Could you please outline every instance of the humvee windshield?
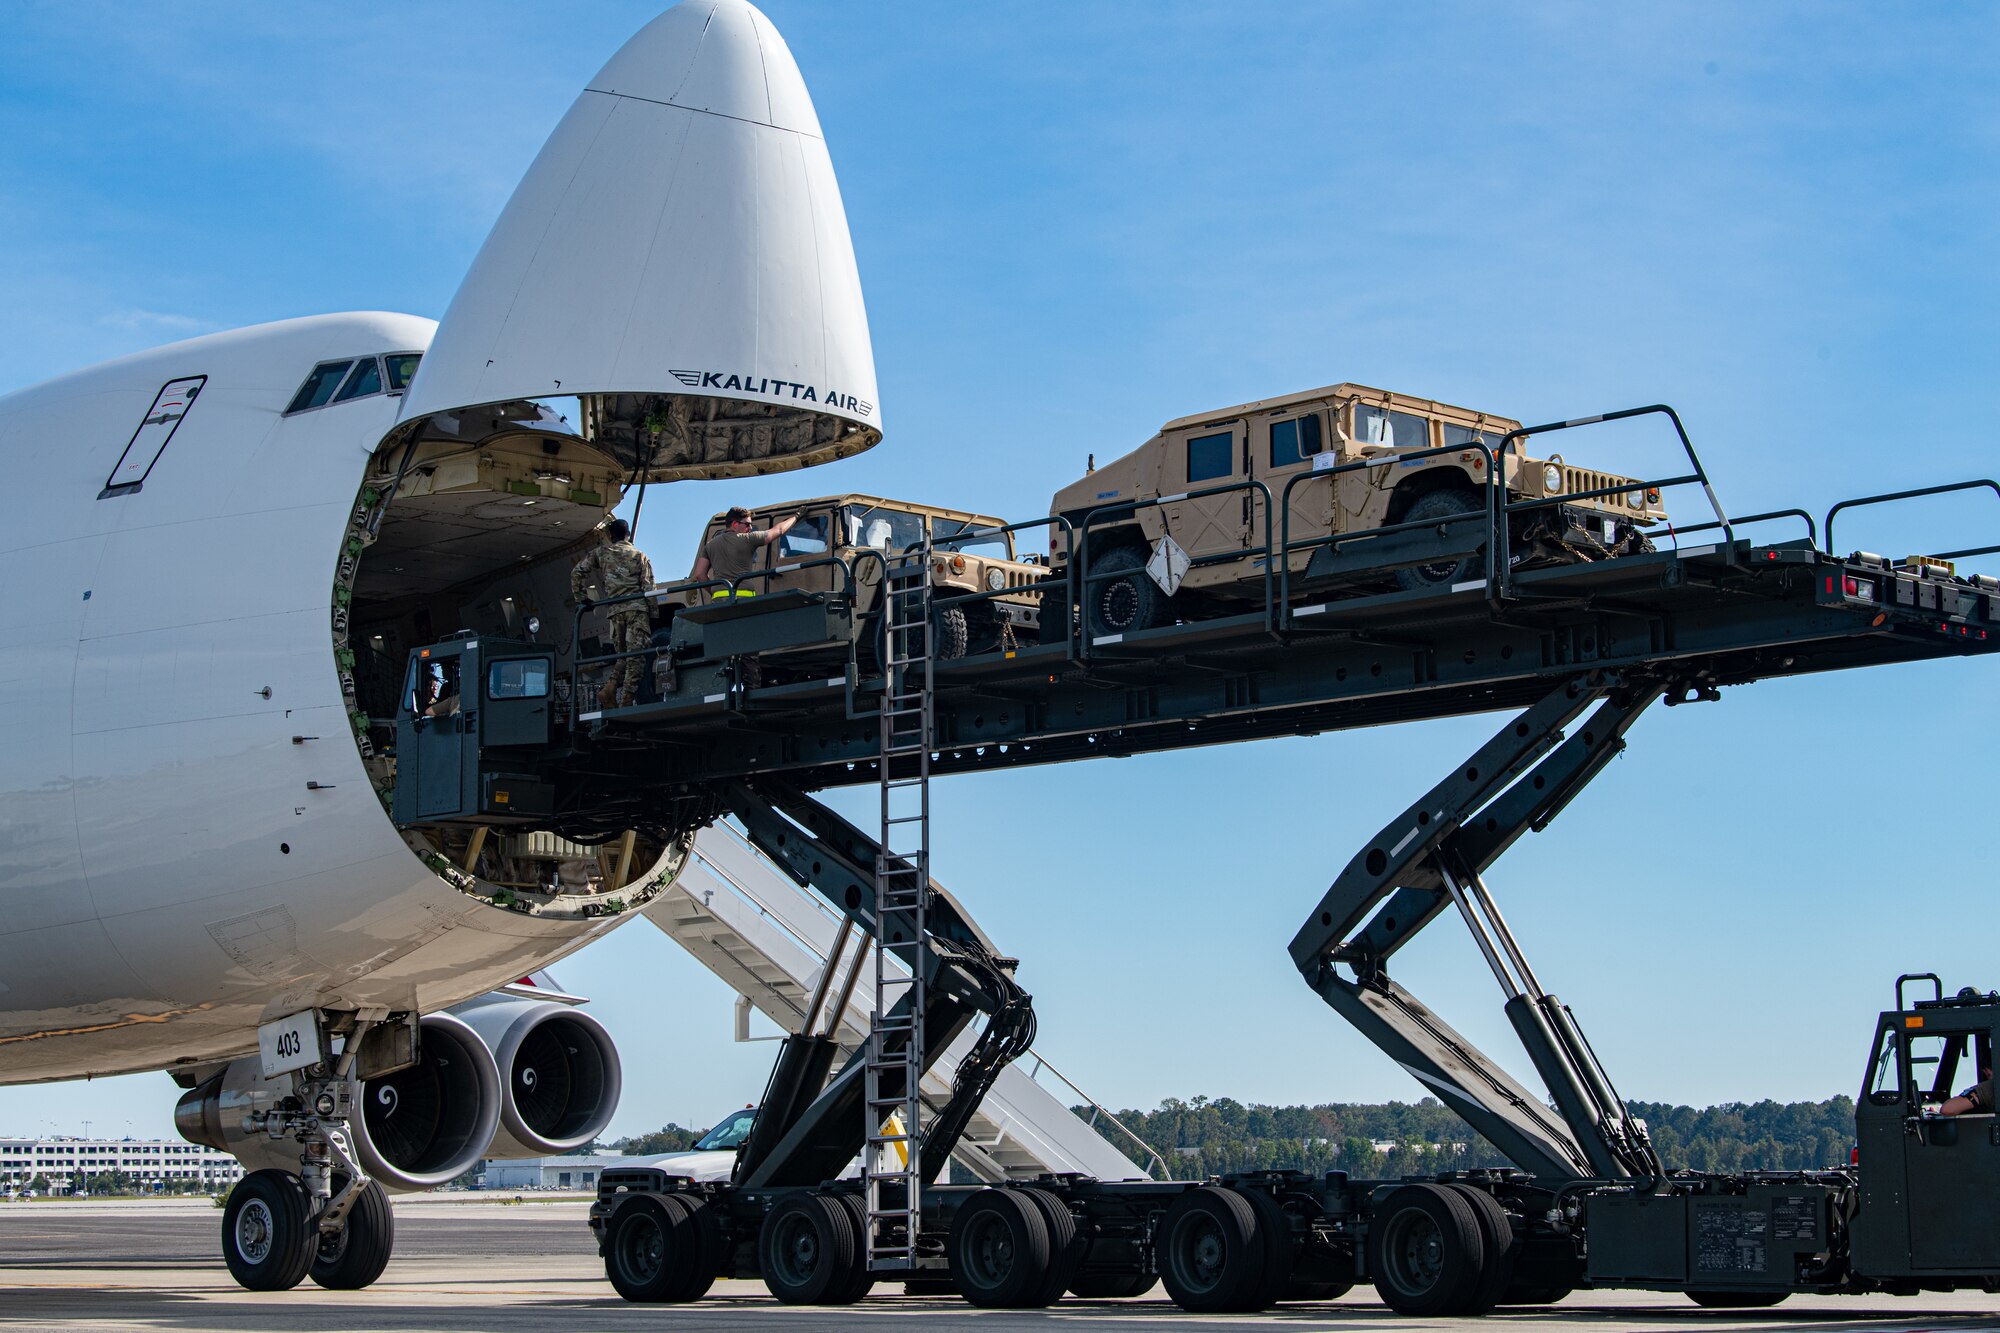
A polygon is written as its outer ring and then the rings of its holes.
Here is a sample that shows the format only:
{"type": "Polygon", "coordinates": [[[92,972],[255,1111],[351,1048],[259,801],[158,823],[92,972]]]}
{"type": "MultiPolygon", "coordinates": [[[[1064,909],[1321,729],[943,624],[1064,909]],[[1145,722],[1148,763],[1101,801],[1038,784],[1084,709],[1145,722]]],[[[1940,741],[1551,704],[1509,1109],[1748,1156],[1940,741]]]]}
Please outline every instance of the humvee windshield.
{"type": "Polygon", "coordinates": [[[921,515],[880,507],[852,506],[847,513],[850,545],[870,547],[882,551],[899,551],[922,544],[923,538],[923,519],[921,515]]]}
{"type": "Polygon", "coordinates": [[[1413,414],[1357,403],[1354,407],[1354,437],[1360,444],[1375,444],[1403,448],[1421,448],[1431,445],[1427,419],[1413,414]]]}
{"type": "Polygon", "coordinates": [[[962,552],[970,552],[998,559],[1009,559],[1013,557],[1011,533],[993,533],[988,525],[960,520],[935,517],[932,521],[933,545],[939,549],[962,552]]]}

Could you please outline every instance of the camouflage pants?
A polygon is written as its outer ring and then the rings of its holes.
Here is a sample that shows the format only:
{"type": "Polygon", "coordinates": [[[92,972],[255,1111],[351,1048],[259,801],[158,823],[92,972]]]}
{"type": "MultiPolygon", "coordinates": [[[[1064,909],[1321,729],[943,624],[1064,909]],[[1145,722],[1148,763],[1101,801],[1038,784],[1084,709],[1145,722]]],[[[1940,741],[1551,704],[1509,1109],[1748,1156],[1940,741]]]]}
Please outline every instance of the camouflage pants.
{"type": "MultiPolygon", "coordinates": [[[[606,650],[614,654],[643,652],[651,647],[651,633],[648,615],[643,611],[623,611],[609,614],[606,650]]],[[[633,655],[611,663],[605,681],[606,690],[615,688],[620,703],[628,704],[634,700],[645,665],[645,657],[633,655]]]]}

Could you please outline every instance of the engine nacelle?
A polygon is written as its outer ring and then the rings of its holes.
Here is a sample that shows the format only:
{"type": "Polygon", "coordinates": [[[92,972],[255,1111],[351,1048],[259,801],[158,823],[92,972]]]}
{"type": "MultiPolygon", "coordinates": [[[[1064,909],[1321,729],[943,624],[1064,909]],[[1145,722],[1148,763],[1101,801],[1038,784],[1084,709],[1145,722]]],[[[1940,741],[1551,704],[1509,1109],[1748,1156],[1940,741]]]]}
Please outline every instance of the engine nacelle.
{"type": "MultiPolygon", "coordinates": [[[[419,1060],[411,1067],[364,1083],[359,1111],[348,1124],[352,1143],[364,1170],[391,1192],[408,1192],[443,1186],[472,1168],[486,1153],[500,1122],[501,1093],[498,1070],[490,1049],[465,1022],[448,1014],[433,1014],[420,1020],[419,1060]]],[[[176,1126],[184,1139],[236,1155],[248,1172],[267,1167],[297,1172],[300,1164],[298,1143],[244,1127],[247,1115],[274,1109],[292,1090],[290,1078],[264,1079],[256,1057],[235,1060],[221,1072],[183,1095],[176,1108],[176,1126]]]]}
{"type": "Polygon", "coordinates": [[[622,1086],[622,1064],[613,1038],[598,1020],[566,1004],[496,995],[458,1007],[454,1012],[489,1046],[500,1075],[499,1129],[485,1155],[492,1159],[560,1155],[588,1144],[608,1125],[616,1109],[622,1086]]]}

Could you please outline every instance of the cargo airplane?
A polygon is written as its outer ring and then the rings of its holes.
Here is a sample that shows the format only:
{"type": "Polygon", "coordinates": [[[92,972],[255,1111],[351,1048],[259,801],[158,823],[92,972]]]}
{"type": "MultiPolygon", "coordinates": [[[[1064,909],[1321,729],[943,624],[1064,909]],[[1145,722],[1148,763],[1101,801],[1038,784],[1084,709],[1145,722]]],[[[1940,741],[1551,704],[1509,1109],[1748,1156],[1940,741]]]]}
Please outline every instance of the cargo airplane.
{"type": "Polygon", "coordinates": [[[482,1157],[557,1152],[589,1141],[609,1120],[620,1082],[616,1044],[567,997],[519,983],[632,915],[677,872],[686,842],[644,823],[572,841],[516,824],[457,849],[393,822],[393,718],[409,692],[437,689],[407,662],[415,646],[460,634],[556,651],[555,672],[489,652],[483,679],[459,683],[439,730],[468,726],[482,705],[558,725],[567,711],[568,572],[633,485],[794,469],[854,455],[882,438],[872,352],[843,204],[813,105],[783,38],[745,0],[688,0],[652,21],[610,59],[565,114],[506,206],[441,321],[381,312],[314,316],[205,336],[98,365],[0,398],[0,456],[33,492],[0,534],[0,590],[12,629],[0,645],[0,708],[11,730],[0,761],[0,1081],[23,1083],[166,1069],[185,1090],[176,1117],[185,1136],[236,1153],[250,1170],[224,1210],[223,1257],[245,1287],[363,1287],[380,1275],[394,1241],[387,1193],[447,1183],[482,1157]]]}

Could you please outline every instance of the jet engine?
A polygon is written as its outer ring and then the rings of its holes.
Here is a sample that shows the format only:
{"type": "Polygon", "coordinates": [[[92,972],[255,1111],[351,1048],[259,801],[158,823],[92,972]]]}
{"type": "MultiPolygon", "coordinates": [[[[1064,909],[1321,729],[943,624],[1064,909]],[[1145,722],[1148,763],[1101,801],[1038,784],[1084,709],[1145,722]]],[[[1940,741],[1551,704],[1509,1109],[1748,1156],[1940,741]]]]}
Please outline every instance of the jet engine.
{"type": "Polygon", "coordinates": [[[598,1020],[566,1004],[495,994],[454,1010],[489,1047],[500,1074],[499,1128],[485,1156],[499,1158],[558,1155],[589,1144],[608,1124],[616,1108],[622,1085],[622,1064],[613,1038],[598,1020]]]}
{"type": "MultiPolygon", "coordinates": [[[[433,1014],[420,1020],[419,1060],[408,1068],[362,1083],[361,1105],[348,1124],[354,1148],[366,1172],[393,1193],[423,1190],[446,1184],[473,1167],[484,1155],[499,1126],[501,1099],[497,1066],[485,1042],[463,1021],[448,1014],[433,1014]]],[[[263,1079],[256,1057],[240,1058],[181,1097],[176,1109],[176,1126],[184,1139],[236,1155],[248,1172],[267,1167],[298,1171],[299,1147],[288,1138],[274,1139],[244,1123],[252,1113],[271,1110],[292,1091],[289,1078],[263,1079]]]]}

